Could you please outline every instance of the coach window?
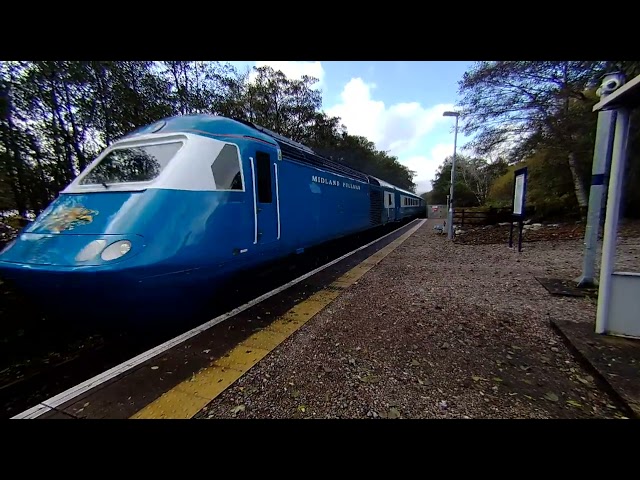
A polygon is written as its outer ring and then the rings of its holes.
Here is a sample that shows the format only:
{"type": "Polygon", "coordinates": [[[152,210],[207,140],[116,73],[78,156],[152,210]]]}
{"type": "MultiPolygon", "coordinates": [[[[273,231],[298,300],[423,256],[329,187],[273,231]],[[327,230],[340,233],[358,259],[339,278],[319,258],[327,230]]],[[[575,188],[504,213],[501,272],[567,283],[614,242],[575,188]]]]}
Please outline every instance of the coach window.
{"type": "Polygon", "coordinates": [[[217,157],[211,167],[217,190],[243,190],[243,184],[239,158],[237,148],[233,145],[225,144],[217,157]]]}

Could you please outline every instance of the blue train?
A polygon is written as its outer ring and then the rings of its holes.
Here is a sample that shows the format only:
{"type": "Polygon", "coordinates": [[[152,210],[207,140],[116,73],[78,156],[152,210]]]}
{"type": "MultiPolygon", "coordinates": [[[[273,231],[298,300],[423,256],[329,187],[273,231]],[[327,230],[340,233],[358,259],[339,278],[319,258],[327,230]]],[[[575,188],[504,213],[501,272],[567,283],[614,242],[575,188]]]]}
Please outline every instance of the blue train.
{"type": "Polygon", "coordinates": [[[44,306],[71,311],[75,309],[87,317],[101,313],[115,314],[134,307],[138,315],[153,311],[152,307],[183,298],[198,284],[212,285],[230,274],[344,236],[378,226],[425,215],[425,202],[417,195],[323,157],[307,147],[254,124],[213,115],[175,116],[138,129],[109,146],[12,242],[0,253],[0,275],[44,306]]]}

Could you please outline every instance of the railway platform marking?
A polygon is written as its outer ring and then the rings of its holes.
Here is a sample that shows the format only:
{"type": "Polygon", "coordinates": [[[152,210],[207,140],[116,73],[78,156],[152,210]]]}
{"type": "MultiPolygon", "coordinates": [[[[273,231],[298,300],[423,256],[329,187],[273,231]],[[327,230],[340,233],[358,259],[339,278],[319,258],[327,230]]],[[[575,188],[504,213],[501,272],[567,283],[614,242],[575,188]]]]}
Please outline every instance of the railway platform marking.
{"type": "Polygon", "coordinates": [[[268,326],[253,334],[230,350],[223,356],[193,375],[190,379],[183,381],[143,408],[129,418],[135,419],[188,419],[193,417],[253,367],[318,313],[340,296],[343,290],[354,284],[364,275],[404,242],[427,221],[422,219],[419,223],[348,271],[330,284],[296,305],[268,326]]]}
{"type": "MultiPolygon", "coordinates": [[[[165,342],[152,348],[81,383],[47,399],[12,417],[12,419],[35,419],[51,413],[89,392],[103,387],[109,382],[114,381],[153,359],[175,347],[248,309],[252,308],[267,299],[276,295],[332,266],[396,233],[401,229],[418,222],[410,231],[414,232],[427,221],[417,219],[347,253],[301,276],[254,299],[165,342]]],[[[275,326],[271,324],[268,328],[272,329],[275,335],[281,335],[287,332],[292,333],[297,329],[292,323],[275,326]]],[[[347,280],[354,274],[350,271],[332,283],[333,288],[341,288],[350,284],[347,280]]],[[[361,265],[369,265],[370,256],[361,265]]],[[[378,251],[381,252],[394,242],[378,251]]],[[[266,339],[266,332],[260,339],[266,339]]],[[[332,287],[327,285],[326,291],[332,287]]]]}

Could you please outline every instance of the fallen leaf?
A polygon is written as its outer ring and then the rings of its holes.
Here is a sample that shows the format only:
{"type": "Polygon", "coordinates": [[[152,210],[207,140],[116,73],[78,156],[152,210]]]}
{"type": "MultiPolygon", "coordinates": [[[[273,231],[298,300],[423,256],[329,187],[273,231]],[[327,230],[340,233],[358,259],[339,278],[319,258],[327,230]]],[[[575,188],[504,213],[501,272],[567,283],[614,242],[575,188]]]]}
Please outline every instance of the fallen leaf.
{"type": "Polygon", "coordinates": [[[547,392],[544,396],[544,398],[548,400],[553,402],[557,402],[559,399],[559,398],[555,393],[551,392],[547,392]]]}
{"type": "Polygon", "coordinates": [[[577,380],[582,383],[586,385],[589,385],[589,381],[585,378],[582,377],[578,375],[575,375],[577,380]]]}
{"type": "Polygon", "coordinates": [[[492,380],[499,383],[504,382],[502,381],[504,380],[499,377],[493,377],[492,380]]]}
{"type": "Polygon", "coordinates": [[[299,405],[297,409],[303,413],[306,411],[306,407],[303,405],[299,405]]]}
{"type": "Polygon", "coordinates": [[[411,366],[419,366],[420,364],[420,362],[418,360],[414,359],[413,361],[412,359],[411,366]]]}
{"type": "Polygon", "coordinates": [[[370,374],[368,374],[361,378],[361,381],[367,383],[376,383],[380,380],[378,376],[370,374]]]}
{"type": "Polygon", "coordinates": [[[298,398],[300,394],[299,391],[293,391],[292,390],[291,395],[293,398],[298,398]]]}
{"type": "Polygon", "coordinates": [[[240,412],[245,411],[245,406],[246,405],[242,404],[235,407],[231,410],[231,413],[235,415],[236,414],[240,412]]]}
{"type": "Polygon", "coordinates": [[[389,409],[387,416],[387,418],[392,419],[397,419],[400,417],[400,413],[398,409],[394,407],[393,407],[389,409]]]}
{"type": "Polygon", "coordinates": [[[568,400],[567,403],[568,404],[577,408],[582,408],[582,404],[579,403],[579,402],[572,400],[568,400]]]}
{"type": "Polygon", "coordinates": [[[471,377],[474,382],[479,382],[477,381],[483,380],[483,378],[478,376],[473,376],[471,377]]]}

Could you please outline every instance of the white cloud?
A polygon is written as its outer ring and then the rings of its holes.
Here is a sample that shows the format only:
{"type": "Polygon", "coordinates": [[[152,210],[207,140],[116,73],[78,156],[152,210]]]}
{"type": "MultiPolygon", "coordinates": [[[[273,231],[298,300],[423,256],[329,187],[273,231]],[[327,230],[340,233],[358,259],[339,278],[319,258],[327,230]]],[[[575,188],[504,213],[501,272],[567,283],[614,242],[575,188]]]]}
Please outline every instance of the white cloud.
{"type": "MultiPolygon", "coordinates": [[[[268,66],[272,67],[276,71],[280,70],[288,77],[292,79],[300,79],[302,76],[307,75],[317,78],[319,80],[313,87],[320,89],[324,87],[324,83],[325,71],[320,61],[311,62],[301,61],[257,61],[255,65],[257,67],[268,66]]],[[[255,74],[252,73],[251,77],[253,78],[255,74]]]]}
{"type": "Polygon", "coordinates": [[[439,104],[426,108],[417,102],[399,103],[387,107],[383,101],[372,99],[372,91],[376,88],[375,84],[365,83],[362,78],[352,78],[345,86],[341,95],[341,102],[326,110],[329,115],[340,117],[351,135],[363,135],[376,144],[377,148],[397,156],[400,162],[417,173],[413,180],[417,184],[416,192],[422,193],[431,189],[431,182],[434,178],[435,173],[446,157],[453,154],[453,143],[439,143],[432,147],[427,155],[407,155],[422,143],[435,126],[441,123],[451,123],[450,119],[443,117],[443,112],[454,108],[453,104],[439,104]]]}
{"type": "Polygon", "coordinates": [[[412,156],[408,158],[398,160],[404,165],[417,173],[414,179],[417,187],[415,191],[419,194],[431,190],[431,181],[435,179],[435,174],[441,164],[444,162],[445,158],[453,154],[453,144],[440,143],[434,146],[430,151],[428,156],[412,156]]]}
{"type": "Polygon", "coordinates": [[[419,141],[439,123],[447,120],[442,113],[453,108],[453,104],[440,104],[427,108],[416,102],[395,104],[387,107],[383,101],[375,100],[371,97],[371,91],[375,88],[375,84],[367,84],[360,78],[353,78],[345,86],[341,95],[341,102],[326,110],[329,115],[341,117],[343,123],[351,134],[364,136],[376,144],[377,148],[398,156],[416,146],[419,141]]]}

